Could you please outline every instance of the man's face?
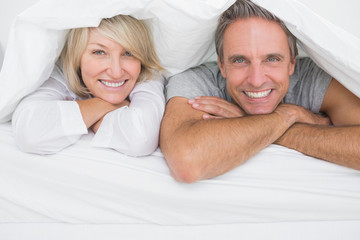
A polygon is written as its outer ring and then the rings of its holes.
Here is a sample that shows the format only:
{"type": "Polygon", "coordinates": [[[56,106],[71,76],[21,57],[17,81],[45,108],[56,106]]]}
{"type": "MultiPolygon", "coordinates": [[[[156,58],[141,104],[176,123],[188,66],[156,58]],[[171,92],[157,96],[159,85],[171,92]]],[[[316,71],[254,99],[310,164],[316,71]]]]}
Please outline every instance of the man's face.
{"type": "Polygon", "coordinates": [[[248,114],[265,114],[273,112],[278,105],[287,93],[289,85],[289,76],[294,73],[295,60],[291,59],[289,47],[286,34],[278,24],[258,18],[250,18],[238,20],[228,26],[224,33],[223,52],[223,62],[219,64],[223,77],[227,79],[227,89],[233,101],[237,104],[248,114]]]}

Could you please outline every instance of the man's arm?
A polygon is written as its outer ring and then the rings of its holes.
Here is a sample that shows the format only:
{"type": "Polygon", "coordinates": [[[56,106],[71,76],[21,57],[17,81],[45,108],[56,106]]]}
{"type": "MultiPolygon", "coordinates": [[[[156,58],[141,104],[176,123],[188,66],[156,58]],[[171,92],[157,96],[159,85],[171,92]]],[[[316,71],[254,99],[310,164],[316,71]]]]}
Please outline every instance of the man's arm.
{"type": "Polygon", "coordinates": [[[349,91],[334,79],[333,79],[330,84],[323,101],[321,111],[327,114],[332,122],[334,126],[321,126],[305,124],[295,124],[282,136],[274,143],[297,150],[305,154],[312,156],[355,169],[360,169],[360,99],[349,91]]]}
{"type": "Polygon", "coordinates": [[[285,104],[277,108],[275,112],[265,115],[250,116],[237,118],[227,118],[203,119],[204,111],[195,110],[192,106],[188,104],[188,99],[180,97],[174,97],[167,104],[164,117],[162,122],[160,134],[160,146],[174,177],[179,181],[192,182],[202,179],[210,178],[224,173],[241,164],[280,137],[294,122],[298,121],[297,117],[299,114],[290,106],[285,104]]]}

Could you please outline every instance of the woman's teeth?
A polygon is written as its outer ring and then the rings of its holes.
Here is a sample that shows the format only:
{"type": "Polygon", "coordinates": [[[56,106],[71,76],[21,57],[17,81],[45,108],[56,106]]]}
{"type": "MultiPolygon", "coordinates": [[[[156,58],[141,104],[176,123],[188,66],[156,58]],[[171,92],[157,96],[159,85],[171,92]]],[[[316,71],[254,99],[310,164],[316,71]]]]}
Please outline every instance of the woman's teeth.
{"type": "Polygon", "coordinates": [[[100,79],[101,83],[103,83],[105,86],[110,87],[114,87],[114,88],[122,86],[125,82],[126,81],[118,82],[109,82],[101,80],[100,79]]]}
{"type": "Polygon", "coordinates": [[[248,97],[253,98],[261,98],[265,97],[269,95],[271,91],[271,90],[272,89],[260,92],[249,92],[245,91],[245,93],[248,97]]]}

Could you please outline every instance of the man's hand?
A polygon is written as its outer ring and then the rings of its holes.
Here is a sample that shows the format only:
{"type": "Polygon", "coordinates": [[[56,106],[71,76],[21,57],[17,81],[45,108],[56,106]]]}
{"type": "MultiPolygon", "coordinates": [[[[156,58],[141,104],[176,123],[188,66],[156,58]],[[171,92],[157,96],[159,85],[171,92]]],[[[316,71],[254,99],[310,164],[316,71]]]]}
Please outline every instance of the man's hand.
{"type": "Polygon", "coordinates": [[[207,113],[203,115],[203,119],[218,118],[233,118],[245,116],[244,112],[241,108],[234,104],[218,97],[206,96],[202,96],[200,97],[196,97],[193,99],[188,100],[188,104],[189,104],[195,109],[207,113]]]}
{"type": "Polygon", "coordinates": [[[282,114],[286,114],[289,116],[288,119],[291,124],[298,123],[303,123],[315,125],[327,125],[325,126],[331,125],[331,122],[329,118],[320,114],[316,114],[308,110],[303,107],[291,104],[280,104],[275,110],[275,112],[282,114]]]}
{"type": "MultiPolygon", "coordinates": [[[[310,113],[302,109],[294,115],[300,118],[275,143],[289,148],[294,149],[307,155],[348,167],[360,170],[360,153],[359,149],[360,135],[360,99],[344,87],[337,80],[332,79],[324,98],[321,108],[321,112],[325,112],[330,120],[319,115],[310,113]]],[[[287,106],[280,106],[275,111],[284,107],[289,107],[294,110],[291,106],[287,106]]]]}
{"type": "MultiPolygon", "coordinates": [[[[218,97],[204,96],[196,97],[193,99],[188,100],[188,104],[190,104],[194,109],[208,113],[203,115],[203,119],[216,118],[231,118],[242,117],[246,115],[244,111],[240,107],[233,103],[227,101],[218,97]]],[[[316,114],[300,106],[295,105],[291,104],[280,104],[274,112],[285,114],[289,117],[289,122],[294,123],[304,123],[318,125],[331,125],[331,122],[329,118],[320,114],[316,114]]]]}

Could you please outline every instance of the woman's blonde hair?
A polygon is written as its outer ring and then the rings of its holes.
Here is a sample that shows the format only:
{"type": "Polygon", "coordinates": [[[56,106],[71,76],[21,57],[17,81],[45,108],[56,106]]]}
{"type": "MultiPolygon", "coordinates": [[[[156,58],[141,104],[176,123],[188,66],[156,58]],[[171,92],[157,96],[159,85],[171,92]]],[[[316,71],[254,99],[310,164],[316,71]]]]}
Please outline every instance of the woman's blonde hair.
{"type": "Polygon", "coordinates": [[[153,44],[152,36],[147,25],[143,20],[139,20],[127,15],[118,15],[114,17],[103,19],[100,23],[98,27],[94,28],[90,27],[73,29],[69,31],[66,42],[60,57],[64,74],[69,88],[76,94],[81,97],[86,97],[89,95],[89,91],[83,82],[81,75],[80,64],[82,55],[86,48],[88,40],[89,32],[93,29],[97,29],[100,33],[118,43],[128,51],[132,53],[134,57],[140,60],[141,64],[141,72],[136,82],[147,80],[164,69],[161,66],[153,44]]]}

